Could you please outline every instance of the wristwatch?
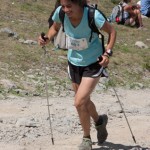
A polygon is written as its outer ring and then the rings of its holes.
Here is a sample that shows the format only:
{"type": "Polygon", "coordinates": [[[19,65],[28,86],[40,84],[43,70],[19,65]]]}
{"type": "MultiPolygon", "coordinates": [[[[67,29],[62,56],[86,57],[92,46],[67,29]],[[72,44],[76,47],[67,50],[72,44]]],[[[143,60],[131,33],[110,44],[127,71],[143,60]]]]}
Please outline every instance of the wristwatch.
{"type": "Polygon", "coordinates": [[[113,55],[113,51],[110,49],[106,50],[105,52],[108,56],[112,56],[113,55]]]}

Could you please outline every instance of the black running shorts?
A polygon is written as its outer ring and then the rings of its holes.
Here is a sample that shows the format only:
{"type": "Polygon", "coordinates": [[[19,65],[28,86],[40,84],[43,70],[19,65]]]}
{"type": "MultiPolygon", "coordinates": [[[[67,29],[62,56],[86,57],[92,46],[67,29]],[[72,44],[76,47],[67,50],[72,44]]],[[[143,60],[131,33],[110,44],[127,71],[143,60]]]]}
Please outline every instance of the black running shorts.
{"type": "Polygon", "coordinates": [[[68,72],[69,76],[73,83],[75,83],[80,84],[82,77],[87,77],[96,78],[100,76],[104,77],[108,77],[108,75],[105,68],[101,67],[98,62],[96,62],[88,66],[76,66],[72,64],[68,61],[68,72]]]}

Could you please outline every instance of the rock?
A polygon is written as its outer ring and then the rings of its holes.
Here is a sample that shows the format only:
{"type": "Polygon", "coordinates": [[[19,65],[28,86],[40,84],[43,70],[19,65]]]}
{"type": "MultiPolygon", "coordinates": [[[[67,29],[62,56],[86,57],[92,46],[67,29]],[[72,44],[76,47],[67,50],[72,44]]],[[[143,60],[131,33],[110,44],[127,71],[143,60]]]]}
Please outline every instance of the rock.
{"type": "Polygon", "coordinates": [[[29,40],[27,40],[22,43],[26,44],[35,45],[37,44],[37,41],[29,40]]]}
{"type": "Polygon", "coordinates": [[[3,31],[3,33],[7,33],[9,37],[11,37],[18,38],[18,34],[17,33],[12,31],[11,29],[7,28],[4,28],[0,29],[1,34],[3,31]]]}
{"type": "Polygon", "coordinates": [[[16,125],[18,127],[24,126],[27,127],[37,127],[40,125],[37,124],[37,120],[36,122],[34,118],[21,118],[17,120],[16,125]]]}
{"type": "Polygon", "coordinates": [[[144,49],[142,48],[147,49],[149,48],[149,47],[141,41],[137,41],[135,44],[135,46],[137,46],[139,48],[144,49]]]}
{"type": "Polygon", "coordinates": [[[23,42],[26,40],[22,39],[17,40],[21,43],[25,43],[23,42]]]}
{"type": "Polygon", "coordinates": [[[0,123],[3,123],[3,119],[0,118],[0,123]]]}
{"type": "Polygon", "coordinates": [[[32,45],[36,45],[37,43],[37,41],[31,40],[25,40],[21,38],[18,40],[20,43],[32,45]]]}
{"type": "Polygon", "coordinates": [[[0,79],[0,84],[3,85],[4,88],[9,89],[7,90],[13,89],[17,87],[12,81],[6,79],[2,79],[1,81],[0,79]]]}

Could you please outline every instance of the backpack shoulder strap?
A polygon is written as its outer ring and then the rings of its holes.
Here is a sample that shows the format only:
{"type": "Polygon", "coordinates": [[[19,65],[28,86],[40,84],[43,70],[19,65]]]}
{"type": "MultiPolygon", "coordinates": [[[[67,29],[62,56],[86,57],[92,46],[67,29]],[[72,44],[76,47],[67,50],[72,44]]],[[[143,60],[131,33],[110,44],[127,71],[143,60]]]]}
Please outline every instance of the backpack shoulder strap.
{"type": "Polygon", "coordinates": [[[98,10],[102,15],[105,19],[107,22],[107,19],[103,12],[98,9],[95,8],[90,6],[86,6],[88,7],[88,22],[89,26],[93,32],[95,32],[99,34],[101,34],[97,27],[95,23],[94,17],[95,13],[95,10],[98,10]]]}
{"type": "Polygon", "coordinates": [[[94,16],[95,14],[95,8],[90,6],[88,6],[88,22],[90,29],[91,27],[92,32],[95,32],[99,34],[100,33],[99,30],[98,30],[96,25],[95,24],[94,16]]]}
{"type": "Polygon", "coordinates": [[[119,8],[120,6],[120,10],[121,18],[120,24],[124,24],[125,23],[124,20],[124,5],[123,7],[124,2],[120,2],[118,5],[119,8]]]}
{"type": "Polygon", "coordinates": [[[63,29],[62,29],[64,32],[64,23],[65,13],[62,9],[62,8],[61,6],[59,13],[59,17],[62,24],[63,29]]]}
{"type": "Polygon", "coordinates": [[[49,29],[52,25],[53,23],[52,17],[55,11],[60,5],[60,1],[58,0],[57,0],[55,4],[55,6],[50,15],[48,21],[49,25],[49,29]]]}
{"type": "Polygon", "coordinates": [[[100,32],[95,23],[94,17],[95,13],[95,10],[98,10],[102,15],[105,19],[106,20],[107,20],[106,16],[99,10],[93,7],[89,6],[88,7],[88,22],[89,26],[91,29],[91,35],[89,41],[90,43],[92,38],[92,33],[94,32],[101,35],[101,39],[102,43],[103,53],[105,52],[104,39],[104,35],[100,32]]]}

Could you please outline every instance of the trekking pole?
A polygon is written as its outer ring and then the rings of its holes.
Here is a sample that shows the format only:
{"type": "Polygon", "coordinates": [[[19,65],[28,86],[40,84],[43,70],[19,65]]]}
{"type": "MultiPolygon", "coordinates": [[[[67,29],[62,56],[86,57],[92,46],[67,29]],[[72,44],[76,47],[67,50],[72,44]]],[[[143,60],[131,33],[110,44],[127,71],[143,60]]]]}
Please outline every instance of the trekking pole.
{"type": "Polygon", "coordinates": [[[121,102],[117,93],[114,87],[112,87],[113,91],[114,91],[115,95],[116,96],[119,103],[122,111],[126,120],[128,126],[131,134],[134,142],[136,143],[136,141],[132,131],[128,120],[124,110],[122,106],[121,102]]]}
{"type": "MultiPolygon", "coordinates": [[[[121,102],[117,93],[114,87],[112,85],[113,92],[114,90],[115,96],[116,96],[119,103],[122,111],[126,120],[128,126],[131,134],[134,142],[136,143],[136,141],[132,131],[128,120],[124,110],[122,106],[121,102]]],[[[100,62],[101,62],[103,58],[102,57],[101,55],[99,58],[98,58],[100,62]]],[[[103,66],[103,68],[104,68],[104,67],[103,66]]]]}
{"type": "MultiPolygon", "coordinates": [[[[45,83],[46,94],[47,100],[48,111],[49,119],[50,130],[52,143],[54,145],[53,131],[52,128],[51,116],[50,109],[49,99],[48,90],[47,76],[46,63],[46,57],[47,51],[45,46],[42,46],[42,48],[44,51],[44,69],[45,83]]],[[[42,40],[43,38],[46,42],[47,38],[43,37],[45,36],[45,33],[42,32],[41,34],[42,40]]]]}

